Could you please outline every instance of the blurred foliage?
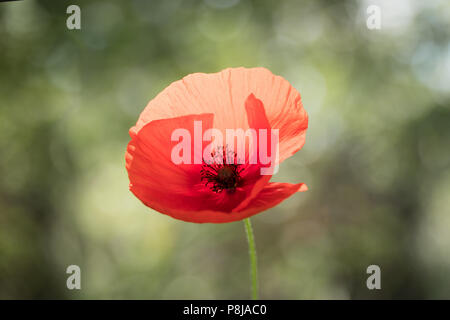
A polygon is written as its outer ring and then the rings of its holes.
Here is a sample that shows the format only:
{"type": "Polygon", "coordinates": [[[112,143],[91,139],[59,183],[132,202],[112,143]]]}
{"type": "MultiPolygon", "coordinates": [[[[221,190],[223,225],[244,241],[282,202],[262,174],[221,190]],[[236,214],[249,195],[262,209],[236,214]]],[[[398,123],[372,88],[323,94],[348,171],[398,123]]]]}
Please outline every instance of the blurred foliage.
{"type": "Polygon", "coordinates": [[[183,223],[147,209],[128,190],[128,178],[123,164],[129,130],[148,101],[170,83],[192,72],[214,72],[233,66],[264,66],[287,79],[299,90],[311,120],[305,147],[282,165],[276,181],[308,183],[310,190],[287,199],[283,204],[253,218],[259,257],[261,297],[268,299],[323,299],[450,298],[450,7],[447,1],[272,1],[266,0],[76,1],[81,8],[82,30],[67,30],[66,23],[68,1],[27,1],[0,3],[0,298],[151,298],[246,298],[250,297],[247,250],[243,222],[218,225],[183,223]],[[66,266],[77,263],[82,269],[82,290],[66,290],[66,266]],[[382,11],[382,30],[368,30],[365,24],[367,5],[379,4],[382,11]],[[366,268],[373,263],[382,267],[382,289],[370,291],[366,288],[366,268]]]}

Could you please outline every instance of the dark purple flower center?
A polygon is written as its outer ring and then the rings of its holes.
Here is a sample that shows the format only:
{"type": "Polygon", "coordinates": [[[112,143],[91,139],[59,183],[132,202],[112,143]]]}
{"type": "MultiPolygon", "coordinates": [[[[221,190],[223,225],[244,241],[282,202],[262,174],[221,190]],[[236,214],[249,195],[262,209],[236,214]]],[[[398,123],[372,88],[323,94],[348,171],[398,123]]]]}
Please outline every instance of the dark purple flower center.
{"type": "Polygon", "coordinates": [[[200,172],[201,180],[205,182],[205,186],[209,187],[214,192],[219,193],[225,190],[228,192],[234,192],[241,182],[242,178],[240,174],[243,168],[240,164],[237,164],[236,154],[232,152],[230,157],[230,152],[226,151],[225,148],[220,148],[221,151],[217,152],[212,152],[211,155],[214,160],[209,162],[203,161],[202,168],[200,172]],[[227,164],[227,152],[228,154],[228,162],[232,162],[227,164]],[[229,161],[230,158],[234,161],[229,161]]]}

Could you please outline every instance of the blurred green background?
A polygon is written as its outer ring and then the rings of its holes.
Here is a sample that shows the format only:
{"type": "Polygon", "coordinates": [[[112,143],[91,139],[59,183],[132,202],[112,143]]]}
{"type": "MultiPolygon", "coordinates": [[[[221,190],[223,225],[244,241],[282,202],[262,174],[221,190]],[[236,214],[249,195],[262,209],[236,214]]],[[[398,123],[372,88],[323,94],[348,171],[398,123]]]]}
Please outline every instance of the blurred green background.
{"type": "Polygon", "coordinates": [[[252,218],[259,258],[261,298],[270,299],[349,299],[450,298],[450,6],[448,1],[271,1],[267,0],[143,1],[75,1],[81,8],[81,30],[66,29],[68,1],[28,1],[0,3],[0,299],[18,298],[233,299],[250,298],[247,246],[243,222],[199,225],[178,221],[147,209],[129,191],[124,155],[129,138],[128,131],[150,99],[172,82],[192,72],[216,72],[231,66],[263,66],[288,79],[300,92],[311,121],[305,147],[281,166],[275,181],[308,183],[310,191],[293,196],[277,207],[252,218]],[[72,264],[81,266],[81,290],[66,289],[66,267],[72,264]],[[381,290],[366,289],[366,268],[373,263],[381,267],[381,290]],[[381,6],[381,30],[368,30],[366,8],[372,3],[381,6]]]}

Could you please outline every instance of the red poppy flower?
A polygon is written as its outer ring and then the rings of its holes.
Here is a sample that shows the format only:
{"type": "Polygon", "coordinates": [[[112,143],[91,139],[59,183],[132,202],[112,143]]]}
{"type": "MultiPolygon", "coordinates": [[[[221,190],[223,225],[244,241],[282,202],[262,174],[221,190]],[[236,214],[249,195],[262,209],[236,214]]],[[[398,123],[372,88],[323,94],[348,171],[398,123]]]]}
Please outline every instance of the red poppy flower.
{"type": "MultiPolygon", "coordinates": [[[[308,125],[308,116],[302,105],[300,95],[287,81],[264,68],[230,68],[214,74],[195,73],[173,83],[151,100],[129,132],[131,137],[126,154],[126,165],[130,182],[130,190],[147,206],[177,219],[199,223],[223,223],[244,219],[276,205],[298,191],[307,191],[306,185],[302,183],[296,184],[269,182],[271,174],[262,174],[261,168],[274,168],[274,163],[267,164],[260,161],[262,147],[269,148],[272,157],[274,136],[267,134],[266,138],[251,144],[247,136],[244,145],[245,157],[237,161],[235,147],[229,149],[229,143],[220,145],[216,136],[205,139],[207,130],[213,128],[225,134],[227,129],[253,129],[257,132],[266,132],[276,129],[278,134],[276,144],[279,154],[275,166],[291,156],[303,146],[308,125]],[[209,144],[213,160],[216,155],[233,158],[232,162],[209,162],[204,159],[209,144]],[[174,132],[186,133],[195,138],[183,144],[187,147],[178,154],[180,142],[174,132]],[[180,158],[194,161],[173,161],[174,152],[180,158]],[[258,161],[250,162],[255,149],[258,161]],[[197,129],[201,123],[201,132],[197,129]]],[[[234,139],[232,145],[237,147],[240,143],[234,139]]]]}

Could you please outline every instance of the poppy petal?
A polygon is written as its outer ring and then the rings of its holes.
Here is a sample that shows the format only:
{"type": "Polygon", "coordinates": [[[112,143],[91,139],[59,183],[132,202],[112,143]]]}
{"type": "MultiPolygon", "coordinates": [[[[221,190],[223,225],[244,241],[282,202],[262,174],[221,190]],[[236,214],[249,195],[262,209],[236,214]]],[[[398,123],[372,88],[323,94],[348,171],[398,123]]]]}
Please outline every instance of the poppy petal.
{"type": "Polygon", "coordinates": [[[302,192],[308,190],[304,183],[295,184],[283,183],[268,183],[258,195],[258,196],[251,201],[246,208],[238,212],[229,213],[219,212],[212,210],[197,211],[197,212],[190,214],[178,209],[171,209],[168,214],[174,218],[177,219],[189,222],[202,223],[224,223],[236,221],[244,219],[259,213],[265,210],[273,207],[297,192],[302,192]]]}
{"type": "Polygon", "coordinates": [[[283,183],[274,182],[266,185],[258,194],[239,214],[247,217],[258,213],[265,210],[273,207],[289,197],[293,194],[297,192],[303,192],[308,190],[306,184],[302,183],[297,184],[283,183]]]}
{"type": "MultiPolygon", "coordinates": [[[[243,172],[244,180],[246,184],[253,184],[251,191],[245,200],[240,203],[237,207],[233,209],[234,212],[238,211],[247,206],[250,201],[257,196],[257,195],[269,182],[271,175],[261,175],[261,168],[263,167],[260,163],[256,165],[249,165],[243,172]]],[[[266,114],[262,101],[256,98],[254,94],[250,94],[246,100],[245,105],[249,127],[256,130],[263,129],[270,130],[270,125],[268,120],[266,114]]],[[[246,155],[250,157],[249,152],[258,152],[254,150],[250,150],[247,142],[246,151],[246,155]]],[[[270,145],[270,135],[266,145],[270,145]]]]}
{"type": "MultiPolygon", "coordinates": [[[[194,137],[194,121],[201,121],[204,130],[211,128],[213,121],[213,114],[201,114],[161,120],[156,120],[149,123],[143,127],[138,131],[131,130],[130,134],[132,138],[127,148],[126,157],[126,165],[130,181],[130,190],[144,203],[149,202],[158,201],[158,194],[160,190],[164,190],[164,193],[173,199],[183,195],[192,198],[194,202],[197,198],[203,196],[195,190],[194,186],[200,182],[199,172],[201,169],[201,164],[175,164],[172,160],[172,150],[180,141],[172,141],[172,134],[174,130],[181,129],[187,130],[189,137],[194,137]]],[[[191,161],[193,161],[194,151],[195,147],[193,139],[189,143],[191,150],[191,161]]]]}
{"type": "Polygon", "coordinates": [[[137,131],[148,122],[159,119],[178,117],[194,113],[198,114],[210,112],[214,114],[214,127],[221,130],[239,128],[248,129],[248,123],[245,114],[245,102],[251,92],[264,104],[271,128],[279,129],[280,145],[280,163],[292,155],[303,146],[308,125],[308,116],[302,105],[299,92],[291,86],[289,82],[281,77],[273,75],[270,71],[264,68],[229,68],[220,72],[211,74],[199,73],[190,74],[182,79],[173,83],[156,96],[147,106],[141,114],[136,126],[137,131]]]}

